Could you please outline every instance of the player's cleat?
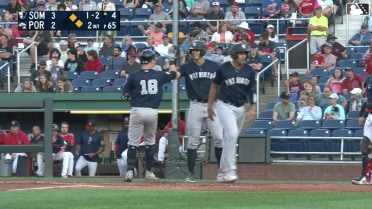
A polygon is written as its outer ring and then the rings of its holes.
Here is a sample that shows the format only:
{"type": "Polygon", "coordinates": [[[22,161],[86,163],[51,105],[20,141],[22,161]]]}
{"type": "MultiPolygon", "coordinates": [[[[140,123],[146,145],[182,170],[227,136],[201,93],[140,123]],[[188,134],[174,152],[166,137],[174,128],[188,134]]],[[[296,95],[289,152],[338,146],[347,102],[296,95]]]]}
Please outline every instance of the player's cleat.
{"type": "Polygon", "coordinates": [[[195,182],[193,174],[188,174],[188,175],[185,180],[185,182],[195,182]]]}
{"type": "Polygon", "coordinates": [[[364,177],[359,181],[357,181],[353,179],[352,182],[353,184],[358,185],[371,185],[371,183],[367,182],[366,178],[364,177]]]}
{"type": "Polygon", "coordinates": [[[358,181],[358,182],[362,180],[364,176],[359,176],[354,178],[353,177],[352,182],[358,181]]]}
{"type": "Polygon", "coordinates": [[[124,181],[127,182],[132,182],[133,178],[133,171],[131,170],[129,170],[126,174],[124,178],[124,181]]]}
{"type": "Polygon", "coordinates": [[[217,182],[224,182],[224,178],[222,173],[219,171],[217,177],[217,182]]]}
{"type": "Polygon", "coordinates": [[[155,180],[158,179],[153,172],[147,171],[146,171],[145,175],[145,179],[151,180],[155,180]]]}
{"type": "Polygon", "coordinates": [[[233,183],[238,180],[238,177],[234,175],[235,176],[224,176],[223,178],[223,182],[228,183],[233,183]]]}
{"type": "Polygon", "coordinates": [[[68,177],[69,176],[63,175],[62,174],[61,178],[67,179],[68,177]]]}

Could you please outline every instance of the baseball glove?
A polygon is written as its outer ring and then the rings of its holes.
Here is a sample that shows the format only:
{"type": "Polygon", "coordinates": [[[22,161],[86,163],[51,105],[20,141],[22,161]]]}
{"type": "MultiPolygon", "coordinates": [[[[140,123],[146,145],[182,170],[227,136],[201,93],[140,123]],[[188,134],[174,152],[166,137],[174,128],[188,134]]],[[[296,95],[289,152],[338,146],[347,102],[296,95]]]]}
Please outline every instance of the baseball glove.
{"type": "Polygon", "coordinates": [[[364,137],[361,141],[360,146],[362,156],[363,155],[367,155],[372,152],[372,144],[370,140],[366,137],[364,137]]]}

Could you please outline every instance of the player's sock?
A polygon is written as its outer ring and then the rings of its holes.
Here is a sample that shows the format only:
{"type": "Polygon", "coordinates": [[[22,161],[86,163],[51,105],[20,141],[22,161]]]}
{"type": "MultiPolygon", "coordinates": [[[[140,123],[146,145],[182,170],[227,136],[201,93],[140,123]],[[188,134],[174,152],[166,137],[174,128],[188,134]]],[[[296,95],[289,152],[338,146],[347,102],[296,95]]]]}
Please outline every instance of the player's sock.
{"type": "Polygon", "coordinates": [[[152,170],[152,164],[154,157],[154,145],[146,145],[145,149],[146,165],[146,170],[151,172],[152,170]]]}
{"type": "Polygon", "coordinates": [[[366,168],[368,164],[369,160],[368,156],[364,155],[362,157],[362,165],[361,172],[361,176],[365,176],[366,175],[365,171],[366,173],[366,168]]]}
{"type": "Polygon", "coordinates": [[[223,148],[215,147],[215,156],[217,160],[218,164],[218,167],[220,167],[220,163],[221,159],[222,151],[223,148]]]}
{"type": "Polygon", "coordinates": [[[187,154],[188,168],[190,173],[194,174],[195,162],[196,161],[197,149],[188,149],[187,154]]]}
{"type": "Polygon", "coordinates": [[[127,168],[128,172],[130,170],[134,171],[135,164],[136,158],[136,153],[137,147],[129,145],[128,147],[127,158],[127,168]]]}

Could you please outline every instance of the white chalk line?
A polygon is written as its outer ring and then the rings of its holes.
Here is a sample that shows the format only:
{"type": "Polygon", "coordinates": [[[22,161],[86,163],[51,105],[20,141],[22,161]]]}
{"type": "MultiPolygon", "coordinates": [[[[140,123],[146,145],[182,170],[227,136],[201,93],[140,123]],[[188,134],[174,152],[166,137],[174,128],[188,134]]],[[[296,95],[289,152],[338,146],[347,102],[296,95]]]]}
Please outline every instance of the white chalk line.
{"type": "Polygon", "coordinates": [[[95,188],[101,188],[105,186],[93,185],[69,185],[67,186],[54,186],[42,187],[26,188],[15,189],[7,190],[8,191],[22,191],[39,190],[43,190],[54,189],[71,188],[87,187],[90,188],[88,187],[95,188]]]}

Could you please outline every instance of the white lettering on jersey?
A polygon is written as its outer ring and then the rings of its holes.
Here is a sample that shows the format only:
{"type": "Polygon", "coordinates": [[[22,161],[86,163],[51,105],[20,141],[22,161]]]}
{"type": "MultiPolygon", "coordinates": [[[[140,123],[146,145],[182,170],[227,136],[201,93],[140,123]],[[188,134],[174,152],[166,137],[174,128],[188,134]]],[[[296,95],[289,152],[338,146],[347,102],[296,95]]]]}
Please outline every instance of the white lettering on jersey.
{"type": "Polygon", "coordinates": [[[246,78],[241,77],[237,77],[235,78],[230,78],[226,80],[225,79],[225,83],[228,87],[229,86],[236,84],[241,84],[246,85],[248,86],[250,82],[250,80],[246,78]]]}
{"type": "Polygon", "coordinates": [[[142,86],[141,95],[152,94],[157,94],[158,90],[158,81],[155,79],[151,79],[146,82],[146,80],[141,80],[140,82],[141,88],[142,86]]]}
{"type": "Polygon", "coordinates": [[[215,73],[207,72],[196,72],[189,75],[189,76],[191,80],[197,79],[201,78],[214,79],[215,75],[215,73]]]}

